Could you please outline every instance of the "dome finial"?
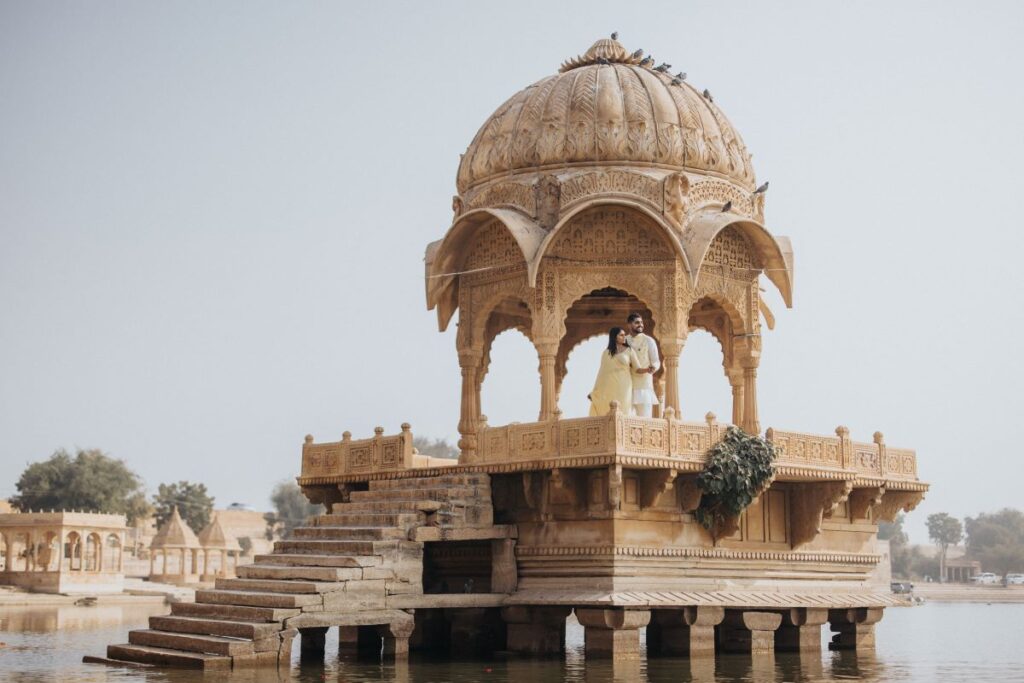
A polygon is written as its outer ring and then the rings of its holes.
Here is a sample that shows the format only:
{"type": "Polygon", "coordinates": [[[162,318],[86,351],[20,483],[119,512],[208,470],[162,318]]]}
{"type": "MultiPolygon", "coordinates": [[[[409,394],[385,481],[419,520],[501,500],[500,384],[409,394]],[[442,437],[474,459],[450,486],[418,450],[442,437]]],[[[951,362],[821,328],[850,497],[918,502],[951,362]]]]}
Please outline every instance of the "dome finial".
{"type": "Polygon", "coordinates": [[[565,72],[586,65],[620,63],[634,65],[639,65],[642,60],[643,50],[638,50],[631,54],[617,41],[617,32],[612,34],[610,38],[599,39],[581,56],[565,61],[560,68],[560,72],[565,72]]]}

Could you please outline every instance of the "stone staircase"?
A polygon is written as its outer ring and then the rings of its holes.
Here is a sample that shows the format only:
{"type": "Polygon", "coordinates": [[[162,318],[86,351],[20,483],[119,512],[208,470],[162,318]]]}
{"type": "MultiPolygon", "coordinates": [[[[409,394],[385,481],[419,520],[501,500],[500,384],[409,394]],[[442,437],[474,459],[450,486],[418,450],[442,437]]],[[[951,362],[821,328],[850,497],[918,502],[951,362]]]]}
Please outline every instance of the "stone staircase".
{"type": "Polygon", "coordinates": [[[215,669],[284,664],[289,665],[292,643],[298,628],[340,625],[385,625],[403,621],[411,630],[411,615],[401,610],[388,610],[388,595],[422,593],[423,543],[415,540],[417,530],[426,526],[447,529],[491,527],[493,518],[488,474],[452,474],[439,476],[370,481],[369,490],[351,492],[348,502],[334,504],[332,512],[309,520],[309,525],[296,528],[288,539],[276,542],[273,554],[256,556],[253,564],[237,567],[238,578],[218,578],[213,590],[197,590],[194,603],[173,603],[170,615],[150,617],[149,629],[130,631],[128,643],[108,646],[106,658],[86,657],[85,661],[122,665],[128,663],[215,669]]]}

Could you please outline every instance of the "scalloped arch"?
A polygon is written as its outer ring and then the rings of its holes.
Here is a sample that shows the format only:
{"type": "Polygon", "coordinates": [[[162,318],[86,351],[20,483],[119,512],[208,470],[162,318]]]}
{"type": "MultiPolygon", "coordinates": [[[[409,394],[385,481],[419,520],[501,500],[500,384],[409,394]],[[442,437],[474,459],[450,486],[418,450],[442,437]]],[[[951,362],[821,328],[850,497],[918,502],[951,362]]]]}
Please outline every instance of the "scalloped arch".
{"type": "MultiPolygon", "coordinates": [[[[548,232],[539,246],[532,260],[528,262],[528,282],[531,287],[535,287],[538,274],[545,255],[550,246],[561,230],[580,214],[592,208],[603,206],[615,206],[634,210],[651,219],[661,230],[661,235],[669,244],[683,264],[688,274],[691,273],[690,260],[677,234],[664,218],[641,202],[620,198],[603,197],[594,199],[580,204],[560,218],[557,224],[548,232]]],[[[697,279],[691,274],[692,279],[697,279]]]]}
{"type": "Polygon", "coordinates": [[[793,268],[793,253],[788,237],[774,237],[759,221],[729,213],[705,211],[690,221],[683,233],[681,242],[688,257],[688,262],[697,264],[696,270],[690,270],[692,284],[696,286],[704,259],[714,238],[727,227],[734,226],[750,239],[765,265],[765,274],[777,287],[788,308],[792,308],[793,268]]]}
{"type": "Polygon", "coordinates": [[[530,264],[544,237],[545,231],[533,220],[516,210],[499,208],[483,208],[469,211],[456,218],[442,240],[428,245],[425,258],[426,294],[428,311],[437,308],[439,331],[445,331],[458,305],[458,274],[468,253],[467,248],[475,232],[495,219],[506,229],[517,244],[523,256],[524,264],[530,264]]]}

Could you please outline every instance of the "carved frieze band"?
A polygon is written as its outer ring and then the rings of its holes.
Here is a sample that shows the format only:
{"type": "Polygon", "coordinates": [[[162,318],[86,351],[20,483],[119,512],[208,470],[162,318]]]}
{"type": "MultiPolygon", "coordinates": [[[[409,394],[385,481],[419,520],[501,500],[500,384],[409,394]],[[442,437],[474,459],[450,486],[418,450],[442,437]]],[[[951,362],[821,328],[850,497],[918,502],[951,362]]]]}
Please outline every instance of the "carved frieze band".
{"type": "Polygon", "coordinates": [[[687,201],[692,213],[695,213],[705,206],[722,206],[728,202],[732,203],[731,212],[742,215],[757,218],[754,214],[754,207],[751,195],[732,184],[721,180],[710,179],[692,185],[687,196],[687,201]]]}
{"type": "Polygon", "coordinates": [[[761,560],[795,562],[826,562],[871,565],[877,564],[881,558],[879,554],[859,553],[799,552],[785,551],[751,551],[721,548],[693,547],[627,546],[521,546],[516,547],[516,555],[521,558],[536,557],[565,557],[569,556],[592,557],[596,556],[706,558],[734,560],[761,560]]]}
{"type": "Polygon", "coordinates": [[[579,203],[599,197],[618,196],[639,200],[665,215],[681,228],[690,216],[708,206],[720,207],[730,202],[733,213],[763,221],[763,195],[755,195],[729,182],[717,179],[706,179],[696,182],[681,172],[658,178],[639,172],[604,169],[576,174],[560,182],[551,174],[529,182],[497,182],[470,192],[465,198],[456,196],[453,205],[456,215],[476,208],[510,206],[538,219],[546,228],[550,228],[561,213],[579,203]]]}
{"type": "Polygon", "coordinates": [[[610,194],[631,195],[649,204],[659,212],[662,208],[662,189],[660,181],[643,174],[623,171],[599,171],[573,176],[563,182],[561,188],[561,204],[563,208],[594,196],[610,194]]]}
{"type": "Polygon", "coordinates": [[[535,215],[535,194],[532,184],[509,182],[504,182],[485,187],[468,196],[467,205],[469,209],[505,206],[512,206],[518,208],[528,215],[535,215]]]}

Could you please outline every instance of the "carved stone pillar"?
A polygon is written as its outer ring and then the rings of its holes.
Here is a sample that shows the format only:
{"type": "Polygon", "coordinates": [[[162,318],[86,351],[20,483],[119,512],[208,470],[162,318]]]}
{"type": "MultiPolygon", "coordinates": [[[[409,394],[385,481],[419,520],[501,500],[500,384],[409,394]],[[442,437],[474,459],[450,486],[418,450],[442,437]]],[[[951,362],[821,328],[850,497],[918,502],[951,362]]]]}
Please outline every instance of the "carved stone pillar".
{"type": "Polygon", "coordinates": [[[323,662],[326,640],[327,627],[310,627],[298,629],[300,636],[300,652],[302,660],[323,662]]]}
{"type": "Polygon", "coordinates": [[[743,370],[728,371],[727,375],[732,389],[732,424],[738,426],[743,425],[744,411],[744,388],[745,384],[743,370]]]}
{"type": "Polygon", "coordinates": [[[720,626],[719,641],[724,651],[748,653],[758,656],[772,656],[774,652],[774,642],[775,632],[781,624],[782,617],[779,613],[748,611],[729,611],[720,626]]]}
{"type": "Polygon", "coordinates": [[[378,628],[383,641],[382,654],[385,659],[398,659],[407,657],[409,650],[409,639],[414,628],[414,621],[411,615],[409,619],[397,620],[378,628]]]}
{"type": "Polygon", "coordinates": [[[537,607],[515,606],[501,609],[501,615],[507,626],[507,649],[513,652],[537,655],[558,654],[564,652],[566,623],[566,619],[571,611],[569,607],[537,607]]]}
{"type": "Polygon", "coordinates": [[[679,359],[683,345],[683,340],[663,341],[661,347],[664,356],[663,360],[665,386],[662,410],[673,409],[678,419],[680,415],[680,400],[678,376],[679,359]]]}
{"type": "Polygon", "coordinates": [[[724,609],[720,607],[688,607],[683,610],[684,620],[689,627],[688,642],[688,653],[691,658],[698,657],[713,657],[715,652],[714,635],[714,628],[724,620],[724,609]]]}
{"type": "Polygon", "coordinates": [[[515,553],[516,540],[507,538],[491,540],[492,561],[491,582],[491,593],[511,593],[516,590],[518,582],[517,563],[515,553]]]}
{"type": "Polygon", "coordinates": [[[458,427],[461,437],[458,443],[461,452],[459,459],[460,463],[472,463],[476,457],[477,443],[477,424],[480,412],[477,389],[477,374],[479,366],[479,354],[471,352],[459,353],[462,376],[462,388],[460,418],[458,427]]]}
{"type": "Polygon", "coordinates": [[[777,649],[781,651],[797,651],[820,655],[821,649],[821,627],[827,620],[829,610],[812,608],[792,608],[783,613],[783,621],[776,637],[777,649]]]}
{"type": "Polygon", "coordinates": [[[543,421],[554,419],[557,409],[557,399],[558,393],[556,385],[556,358],[558,347],[557,343],[541,343],[536,346],[539,358],[539,369],[541,385],[541,404],[538,420],[543,421]]]}
{"type": "Polygon", "coordinates": [[[585,627],[585,654],[587,658],[635,659],[639,657],[640,649],[639,629],[650,623],[651,611],[639,610],[586,608],[576,608],[577,620],[585,627]]]}
{"type": "Polygon", "coordinates": [[[673,656],[706,657],[714,657],[715,650],[714,627],[723,621],[724,609],[720,607],[688,607],[681,610],[658,610],[653,613],[652,621],[647,630],[647,644],[649,653],[673,656]]]}
{"type": "Polygon", "coordinates": [[[743,418],[740,427],[749,434],[760,434],[760,426],[758,416],[756,387],[757,369],[757,358],[744,361],[743,370],[744,385],[743,392],[743,418]]]}
{"type": "Polygon", "coordinates": [[[874,626],[883,617],[883,608],[855,608],[853,609],[839,609],[829,610],[828,619],[833,636],[829,646],[829,650],[842,650],[873,651],[875,644],[874,626]]]}
{"type": "Polygon", "coordinates": [[[355,652],[358,644],[358,626],[339,626],[338,633],[339,654],[351,654],[355,652]]]}

